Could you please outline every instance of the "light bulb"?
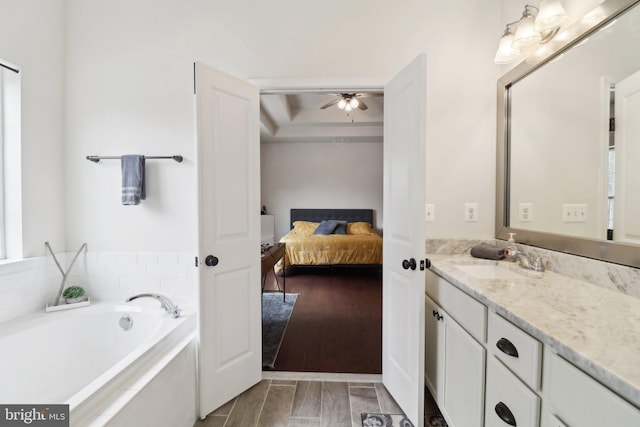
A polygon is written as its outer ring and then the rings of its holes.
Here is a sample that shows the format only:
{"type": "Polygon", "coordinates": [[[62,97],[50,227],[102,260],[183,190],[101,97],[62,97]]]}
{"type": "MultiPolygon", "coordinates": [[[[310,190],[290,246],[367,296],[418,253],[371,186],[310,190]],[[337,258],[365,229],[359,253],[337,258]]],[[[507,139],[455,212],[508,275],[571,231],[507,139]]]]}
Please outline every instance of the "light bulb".
{"type": "Polygon", "coordinates": [[[545,31],[552,30],[561,26],[567,20],[567,14],[561,3],[557,0],[541,0],[538,14],[535,20],[535,30],[540,32],[545,31]]]}
{"type": "Polygon", "coordinates": [[[344,98],[340,100],[337,105],[339,109],[345,109],[347,102],[344,98]]]}
{"type": "Polygon", "coordinates": [[[349,105],[354,109],[358,107],[359,105],[359,101],[355,98],[351,98],[349,102],[349,105]]]}
{"type": "Polygon", "coordinates": [[[512,45],[515,49],[521,49],[532,46],[539,43],[542,39],[541,34],[534,29],[534,16],[528,14],[519,21],[512,45]]]}
{"type": "Polygon", "coordinates": [[[349,112],[353,109],[350,103],[346,103],[345,107],[345,111],[349,112]]]}

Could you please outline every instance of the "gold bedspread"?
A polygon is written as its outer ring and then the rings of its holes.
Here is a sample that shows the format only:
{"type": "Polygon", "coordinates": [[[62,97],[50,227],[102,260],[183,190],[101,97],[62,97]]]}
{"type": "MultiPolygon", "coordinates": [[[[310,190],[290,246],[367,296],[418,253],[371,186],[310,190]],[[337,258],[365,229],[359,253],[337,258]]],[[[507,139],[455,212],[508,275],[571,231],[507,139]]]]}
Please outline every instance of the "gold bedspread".
{"type": "Polygon", "coordinates": [[[382,237],[376,234],[348,234],[342,235],[338,234],[322,235],[299,235],[290,232],[279,241],[286,244],[285,265],[326,265],[349,264],[382,264],[382,237]]]}

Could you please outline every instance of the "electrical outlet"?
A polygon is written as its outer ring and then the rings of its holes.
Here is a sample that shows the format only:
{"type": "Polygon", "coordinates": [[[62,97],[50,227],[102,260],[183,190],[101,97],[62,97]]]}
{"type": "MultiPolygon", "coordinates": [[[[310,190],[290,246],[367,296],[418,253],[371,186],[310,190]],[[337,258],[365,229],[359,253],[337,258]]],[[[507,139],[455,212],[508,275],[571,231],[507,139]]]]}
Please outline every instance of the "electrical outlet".
{"type": "Polygon", "coordinates": [[[520,203],[519,206],[518,214],[519,222],[533,222],[533,204],[531,203],[520,203]]]}
{"type": "Polygon", "coordinates": [[[426,203],[428,204],[425,204],[425,221],[428,222],[434,222],[435,220],[435,205],[430,203],[426,203]]]}
{"type": "Polygon", "coordinates": [[[465,205],[464,218],[465,222],[477,222],[478,220],[478,203],[465,203],[465,205]]]}
{"type": "Polygon", "coordinates": [[[577,223],[580,222],[587,222],[588,218],[588,204],[563,204],[563,222],[577,223]]]}

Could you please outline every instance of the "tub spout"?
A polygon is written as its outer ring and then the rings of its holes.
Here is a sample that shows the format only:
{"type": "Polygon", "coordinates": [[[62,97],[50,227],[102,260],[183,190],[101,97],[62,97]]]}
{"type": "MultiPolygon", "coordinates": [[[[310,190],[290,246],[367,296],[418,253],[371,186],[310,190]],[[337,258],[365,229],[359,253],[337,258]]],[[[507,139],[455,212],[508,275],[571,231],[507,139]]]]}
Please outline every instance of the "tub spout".
{"type": "Polygon", "coordinates": [[[140,298],[153,298],[159,301],[163,309],[174,318],[178,318],[181,313],[181,309],[176,305],[172,303],[170,299],[165,296],[160,294],[148,293],[145,293],[136,295],[130,297],[125,300],[127,302],[140,298]]]}

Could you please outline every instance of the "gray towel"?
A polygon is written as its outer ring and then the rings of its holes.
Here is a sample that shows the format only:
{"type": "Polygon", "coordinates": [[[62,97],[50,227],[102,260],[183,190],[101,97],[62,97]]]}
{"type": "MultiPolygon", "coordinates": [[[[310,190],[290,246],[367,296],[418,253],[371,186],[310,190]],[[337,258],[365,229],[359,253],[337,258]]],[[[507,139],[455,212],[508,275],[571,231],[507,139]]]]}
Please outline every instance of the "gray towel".
{"type": "Polygon", "coordinates": [[[123,155],[121,158],[122,184],[122,205],[137,205],[146,198],[145,183],[145,158],[141,155],[123,155]]]}
{"type": "Polygon", "coordinates": [[[505,258],[505,249],[490,245],[486,244],[480,244],[471,248],[470,254],[474,257],[495,260],[500,260],[505,258]]]}

